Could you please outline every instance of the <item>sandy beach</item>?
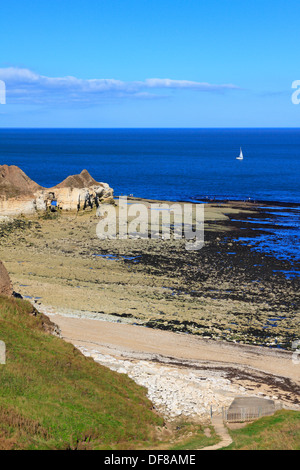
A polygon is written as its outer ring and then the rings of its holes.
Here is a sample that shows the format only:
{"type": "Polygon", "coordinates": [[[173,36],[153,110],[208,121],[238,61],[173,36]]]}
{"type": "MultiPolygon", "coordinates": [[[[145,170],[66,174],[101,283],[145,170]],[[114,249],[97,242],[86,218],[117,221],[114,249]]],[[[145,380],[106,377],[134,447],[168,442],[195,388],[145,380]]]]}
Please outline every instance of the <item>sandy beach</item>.
{"type": "Polygon", "coordinates": [[[138,383],[147,388],[149,397],[162,414],[169,418],[176,418],[182,415],[199,420],[209,419],[210,412],[220,414],[223,408],[228,407],[236,396],[255,396],[274,400],[278,408],[300,409],[299,396],[300,389],[299,366],[293,362],[292,353],[258,347],[233,344],[203,339],[187,334],[156,330],[135,325],[117,322],[83,319],[68,317],[57,314],[51,315],[47,312],[52,321],[59,326],[63,338],[77,347],[86,355],[92,357],[98,362],[120,373],[126,373],[138,383]]]}
{"type": "Polygon", "coordinates": [[[300,384],[299,370],[292,360],[292,352],[281,351],[261,347],[228,343],[203,339],[187,334],[156,330],[140,326],[117,322],[72,318],[65,316],[47,314],[60,327],[62,335],[66,340],[90,348],[100,348],[102,352],[112,353],[116,356],[145,356],[172,362],[182,362],[182,364],[195,361],[212,366],[213,362],[219,367],[227,368],[232,367],[243,367],[256,370],[266,374],[289,378],[300,384]]]}

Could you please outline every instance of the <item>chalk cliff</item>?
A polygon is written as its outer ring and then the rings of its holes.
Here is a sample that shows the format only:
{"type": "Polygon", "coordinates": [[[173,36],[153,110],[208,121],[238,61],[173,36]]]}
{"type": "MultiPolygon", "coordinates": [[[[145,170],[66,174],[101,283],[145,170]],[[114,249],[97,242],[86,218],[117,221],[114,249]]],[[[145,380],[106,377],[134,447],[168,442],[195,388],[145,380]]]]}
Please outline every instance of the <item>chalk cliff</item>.
{"type": "Polygon", "coordinates": [[[33,213],[37,211],[56,210],[56,209],[69,210],[83,210],[89,207],[96,206],[102,202],[111,202],[113,199],[113,189],[106,183],[98,182],[92,178],[88,171],[84,170],[78,175],[70,176],[58,185],[51,188],[45,188],[39,185],[32,180],[19,168],[15,166],[2,165],[0,168],[0,215],[13,215],[33,213]]]}

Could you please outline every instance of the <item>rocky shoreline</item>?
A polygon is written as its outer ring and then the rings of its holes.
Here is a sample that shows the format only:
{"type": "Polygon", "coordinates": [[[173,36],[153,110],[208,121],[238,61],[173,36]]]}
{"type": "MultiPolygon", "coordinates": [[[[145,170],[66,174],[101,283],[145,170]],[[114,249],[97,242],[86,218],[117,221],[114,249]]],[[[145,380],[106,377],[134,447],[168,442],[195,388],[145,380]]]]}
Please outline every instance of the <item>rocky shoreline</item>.
{"type": "MultiPolygon", "coordinates": [[[[15,290],[60,327],[63,320],[62,336],[96,361],[120,373],[125,373],[148,390],[148,395],[157,410],[168,419],[190,418],[206,422],[210,419],[210,412],[218,413],[230,404],[236,395],[259,396],[274,399],[278,405],[299,406],[299,382],[295,378],[290,352],[294,341],[300,338],[299,277],[285,274],[300,271],[297,257],[281,256],[257,249],[256,241],[271,228],[277,230],[279,226],[271,223],[269,208],[254,203],[234,201],[205,204],[205,245],[200,251],[186,251],[184,240],[155,240],[149,239],[99,240],[96,234],[96,226],[99,219],[94,207],[81,212],[71,211],[52,214],[49,218],[39,214],[11,218],[3,217],[0,223],[0,255],[11,276],[15,290]],[[145,337],[144,351],[135,351],[132,332],[129,333],[129,348],[110,345],[104,335],[104,325],[111,325],[112,338],[118,339],[117,326],[135,328],[138,324],[139,338],[145,337]],[[151,353],[146,351],[148,333],[174,335],[169,351],[159,352],[161,338],[154,342],[151,353]],[[189,343],[182,351],[187,351],[187,357],[180,355],[178,349],[181,339],[204,341],[199,358],[195,359],[196,344],[189,343]],[[85,322],[93,321],[92,331],[100,330],[98,337],[87,340],[85,322]],[[71,334],[63,330],[72,326],[73,321],[82,322],[71,334]],[[236,349],[226,360],[226,351],[221,345],[236,349]],[[209,360],[205,360],[208,347],[212,348],[209,360]],[[270,368],[267,361],[273,361],[274,367],[270,368]],[[239,356],[244,363],[237,364],[239,356]]],[[[148,207],[150,200],[137,200],[148,207]]]]}
{"type": "MultiPolygon", "coordinates": [[[[229,232],[220,231],[206,232],[204,248],[198,253],[186,253],[180,250],[172,250],[172,254],[141,253],[139,261],[145,265],[148,273],[161,276],[167,275],[175,278],[179,275],[182,281],[180,286],[172,288],[166,287],[170,295],[183,299],[187,297],[200,300],[205,303],[231,302],[232,308],[227,311],[227,322],[212,319],[208,329],[206,321],[184,320],[165,320],[161,318],[149,320],[146,326],[196,334],[208,337],[290,349],[291,343],[299,337],[299,312],[300,306],[299,289],[299,262],[294,262],[288,259],[280,259],[270,254],[253,250],[253,244],[241,242],[238,238],[242,223],[228,221],[227,226],[235,229],[229,232]],[[294,273],[298,271],[298,276],[288,278],[285,273],[294,273]],[[244,305],[241,309],[237,308],[237,304],[244,305]]],[[[255,229],[247,227],[248,215],[243,226],[243,237],[258,237],[265,232],[265,228],[255,229]]],[[[263,208],[254,217],[265,218],[263,208]]]]}
{"type": "MultiPolygon", "coordinates": [[[[92,312],[96,319],[109,314],[121,321],[125,319],[153,328],[188,333],[206,338],[286,349],[292,349],[292,343],[300,338],[299,309],[299,276],[289,277],[284,273],[300,271],[297,259],[279,257],[255,249],[255,241],[245,243],[239,237],[257,239],[269,229],[270,221],[267,209],[257,204],[234,201],[229,203],[214,202],[205,206],[205,245],[200,251],[187,251],[183,240],[99,240],[96,235],[97,216],[94,210],[88,210],[83,213],[68,212],[49,219],[40,216],[18,218],[0,225],[0,257],[6,262],[17,290],[24,296],[41,303],[72,310],[92,312]],[[259,226],[253,227],[253,220],[262,222],[259,226]]],[[[148,199],[139,201],[148,205],[148,199]]]]}

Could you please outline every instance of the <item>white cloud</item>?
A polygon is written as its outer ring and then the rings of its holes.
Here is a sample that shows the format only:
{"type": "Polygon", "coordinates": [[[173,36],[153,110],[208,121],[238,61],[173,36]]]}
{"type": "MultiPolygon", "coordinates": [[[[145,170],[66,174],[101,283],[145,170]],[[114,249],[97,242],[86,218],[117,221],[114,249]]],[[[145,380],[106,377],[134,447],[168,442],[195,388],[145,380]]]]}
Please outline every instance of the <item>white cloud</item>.
{"type": "Polygon", "coordinates": [[[0,76],[2,80],[8,83],[16,83],[20,82],[25,83],[31,83],[37,81],[38,81],[39,75],[36,74],[28,69],[12,67],[8,67],[10,68],[0,68],[0,76]]]}
{"type": "Polygon", "coordinates": [[[162,79],[154,78],[145,80],[145,85],[151,88],[162,88],[185,89],[191,89],[203,91],[224,91],[230,89],[238,89],[238,87],[232,84],[216,85],[204,82],[199,82],[184,80],[180,80],[162,79]]]}
{"type": "Polygon", "coordinates": [[[144,81],[133,81],[127,82],[114,79],[80,79],[72,76],[60,77],[49,77],[38,74],[26,68],[8,67],[10,68],[0,68],[0,79],[5,82],[7,91],[7,101],[13,103],[70,103],[79,102],[92,104],[111,97],[118,98],[135,98],[144,99],[164,97],[161,93],[161,90],[169,89],[178,90],[196,90],[204,92],[223,92],[238,89],[238,87],[232,84],[224,84],[220,85],[184,80],[178,80],[154,78],[147,79],[144,81]],[[152,93],[155,89],[156,93],[152,93]]]}

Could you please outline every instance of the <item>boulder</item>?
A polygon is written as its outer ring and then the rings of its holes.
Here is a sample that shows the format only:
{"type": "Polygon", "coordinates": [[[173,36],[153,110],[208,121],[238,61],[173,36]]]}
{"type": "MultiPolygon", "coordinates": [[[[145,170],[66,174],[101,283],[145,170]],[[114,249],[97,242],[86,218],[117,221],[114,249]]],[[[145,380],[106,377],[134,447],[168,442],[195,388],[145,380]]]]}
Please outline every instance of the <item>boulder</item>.
{"type": "Polygon", "coordinates": [[[0,262],[0,295],[8,296],[12,296],[13,294],[13,290],[11,281],[7,271],[5,267],[1,261],[0,262]]]}

